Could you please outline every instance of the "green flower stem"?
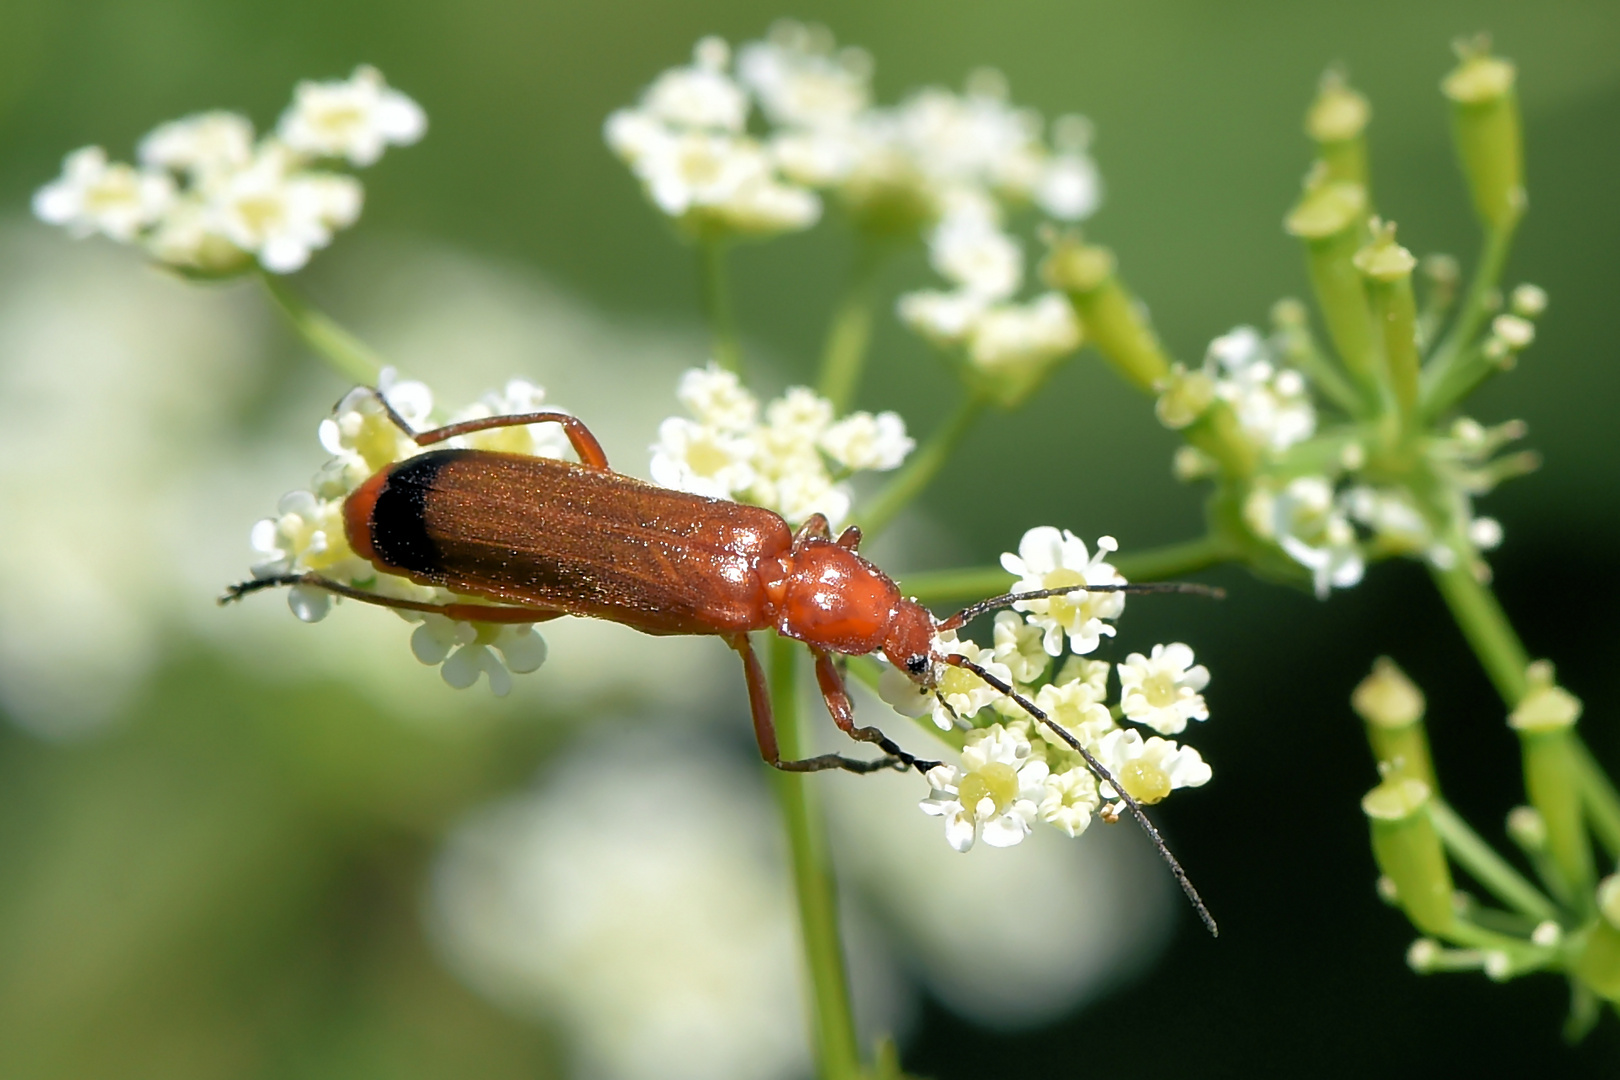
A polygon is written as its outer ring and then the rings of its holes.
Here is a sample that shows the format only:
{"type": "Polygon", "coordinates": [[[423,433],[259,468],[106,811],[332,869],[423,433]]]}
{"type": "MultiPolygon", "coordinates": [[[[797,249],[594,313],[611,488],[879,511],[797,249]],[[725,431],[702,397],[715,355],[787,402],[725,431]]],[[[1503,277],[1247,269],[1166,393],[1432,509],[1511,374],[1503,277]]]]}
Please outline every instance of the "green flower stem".
{"type": "MultiPolygon", "coordinates": [[[[1157,581],[1194,573],[1234,558],[1235,554],[1221,538],[1211,535],[1194,540],[1140,552],[1114,556],[1109,560],[1129,581],[1157,581]]],[[[907,575],[899,582],[903,592],[925,604],[978,599],[1007,592],[1017,578],[1002,568],[985,566],[921,572],[907,575]]]]}
{"type": "MultiPolygon", "coordinates": [[[[812,802],[805,775],[771,770],[771,779],[789,839],[791,863],[811,992],[813,1040],[820,1080],[858,1080],[862,1072],[840,933],[837,892],[823,825],[812,802]]],[[[804,757],[805,749],[799,737],[798,646],[795,642],[769,635],[768,676],[780,751],[784,758],[804,757]]]]}
{"type": "Polygon", "coordinates": [[[1574,765],[1584,805],[1593,831],[1613,860],[1620,860],[1620,794],[1585,745],[1577,740],[1575,744],[1574,765]]]}
{"type": "Polygon", "coordinates": [[[820,394],[831,401],[836,415],[841,415],[849,409],[862,375],[873,321],[877,272],[882,265],[884,252],[873,240],[862,238],[848,283],[832,315],[822,356],[818,383],[820,394]]]}
{"type": "Polygon", "coordinates": [[[1504,227],[1486,229],[1483,251],[1462,307],[1451,329],[1435,350],[1422,373],[1421,393],[1424,415],[1431,418],[1453,405],[1460,394],[1479,380],[1453,370],[1460,367],[1490,363],[1469,347],[1498,302],[1497,288],[1511,245],[1514,229],[1510,224],[1504,227]]]}
{"type": "Polygon", "coordinates": [[[1436,797],[1429,805],[1429,815],[1446,849],[1457,863],[1504,904],[1536,921],[1556,920],[1559,914],[1556,905],[1507,862],[1443,801],[1436,797]]]}
{"type": "Polygon", "coordinates": [[[1444,570],[1431,567],[1431,575],[1464,635],[1509,709],[1516,707],[1529,688],[1526,674],[1529,658],[1494,595],[1487,587],[1476,580],[1465,556],[1459,556],[1452,567],[1444,570]]]}
{"type": "Polygon", "coordinates": [[[706,238],[698,242],[701,298],[705,319],[712,334],[714,359],[721,368],[734,373],[741,373],[742,353],[731,298],[726,266],[726,245],[722,239],[706,238]]]}
{"type": "Polygon", "coordinates": [[[380,356],[360,340],[296,293],[283,278],[262,270],[259,277],[278,309],[313,351],[342,375],[362,385],[375,386],[384,363],[380,356]]]}
{"type": "Polygon", "coordinates": [[[868,539],[890,524],[895,516],[928,485],[947,463],[951,455],[981,414],[986,404],[985,397],[971,391],[953,413],[915,452],[900,471],[863,509],[858,523],[868,539]]]}

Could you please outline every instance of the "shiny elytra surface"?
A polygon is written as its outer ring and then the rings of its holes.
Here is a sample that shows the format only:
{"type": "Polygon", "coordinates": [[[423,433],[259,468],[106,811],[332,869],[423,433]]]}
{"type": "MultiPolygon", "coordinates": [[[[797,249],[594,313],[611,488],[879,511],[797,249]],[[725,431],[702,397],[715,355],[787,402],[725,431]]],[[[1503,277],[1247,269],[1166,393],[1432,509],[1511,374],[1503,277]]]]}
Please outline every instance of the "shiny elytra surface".
{"type": "Polygon", "coordinates": [[[612,620],[652,633],[725,633],[767,626],[763,592],[754,568],[791,548],[792,537],[783,519],[768,510],[662,488],[616,473],[552,459],[454,448],[428,452],[380,471],[351,495],[344,509],[351,547],[382,570],[425,584],[508,603],[612,620]]]}

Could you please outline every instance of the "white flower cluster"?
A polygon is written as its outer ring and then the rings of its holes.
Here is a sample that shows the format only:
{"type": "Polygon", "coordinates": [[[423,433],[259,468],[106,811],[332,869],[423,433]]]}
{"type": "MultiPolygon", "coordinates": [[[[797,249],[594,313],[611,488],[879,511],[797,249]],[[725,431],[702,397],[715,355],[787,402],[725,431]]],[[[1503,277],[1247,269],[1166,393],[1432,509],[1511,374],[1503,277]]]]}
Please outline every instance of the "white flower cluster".
{"type": "Polygon", "coordinates": [[[1016,205],[1034,204],[1050,216],[1075,221],[1092,213],[1100,199],[1100,179],[1087,151],[1091,127],[1081,116],[1062,117],[1047,129],[1038,113],[1009,105],[1005,80],[993,71],[976,72],[961,95],[939,88],[924,89],[892,108],[872,104],[870,56],[858,49],[838,49],[826,30],[783,20],[764,39],[740,47],[733,70],[729,48],[717,37],[700,40],[691,66],[668,70],[646,90],[638,106],[610,115],[604,131],[609,144],[635,171],[655,205],[675,219],[699,229],[753,235],[807,228],[817,220],[821,205],[813,190],[832,193],[862,224],[882,230],[910,230],[942,219],[950,201],[964,193],[983,193],[1016,205]],[[758,140],[745,135],[750,111],[757,106],[767,132],[758,140]]]}
{"type": "Polygon", "coordinates": [[[1312,436],[1317,429],[1317,414],[1302,373],[1279,363],[1276,349],[1252,326],[1240,326],[1211,342],[1201,370],[1189,372],[1178,368],[1160,389],[1157,411],[1162,423],[1171,428],[1183,428],[1198,418],[1211,402],[1217,399],[1228,403],[1245,437],[1257,448],[1275,455],[1312,436]]]}
{"type": "MultiPolygon", "coordinates": [[[[1167,738],[1210,715],[1202,694],[1210,675],[1185,644],[1155,645],[1150,654],[1132,653],[1119,665],[1087,658],[1115,628],[1111,623],[1123,613],[1124,594],[1078,592],[1073,595],[1021,602],[998,614],[989,649],[944,633],[938,642],[943,651],[965,656],[1025,697],[1085,747],[1138,803],[1155,804],[1177,788],[1204,785],[1213,773],[1195,750],[1167,738]],[[1117,674],[1121,697],[1112,708],[1107,701],[1110,668],[1117,674]],[[1147,737],[1120,719],[1152,730],[1147,737]]],[[[1120,794],[1096,778],[1067,742],[969,670],[947,665],[937,675],[936,693],[923,692],[900,671],[886,669],[881,690],[884,699],[907,716],[930,715],[941,728],[968,728],[959,765],[941,764],[928,774],[932,792],[920,805],[926,813],[944,818],[948,843],[963,852],[980,840],[999,848],[1019,843],[1039,820],[1077,837],[1098,814],[1111,821],[1120,811],[1120,794]]],[[[1004,554],[1002,566],[1019,577],[1014,593],[1082,584],[1123,584],[1125,579],[1104,559],[1117,548],[1112,538],[1099,538],[1094,555],[1070,532],[1042,526],[1025,533],[1017,554],[1004,554]]]]}
{"type": "Polygon", "coordinates": [[[746,134],[749,100],[730,72],[730,47],[720,38],[707,37],[696,44],[692,65],[667,70],[648,88],[635,108],[617,110],[605,122],[607,144],[634,170],[652,204],[696,236],[739,235],[763,236],[808,228],[820,218],[820,201],[812,192],[783,180],[766,146],[746,134]]]}
{"type": "Polygon", "coordinates": [[[849,517],[852,496],[845,478],[857,471],[895,469],[915,446],[898,414],[857,412],[836,420],[831,403],[805,387],[793,387],[763,408],[735,375],[712,364],[704,369],[689,369],[680,380],[676,396],[691,415],[666,418],[660,426],[658,441],[652,446],[651,478],[663,486],[713,498],[734,499],[770,508],[796,524],[819,511],[837,528],[849,517]]]}
{"type": "Polygon", "coordinates": [[[1043,369],[1049,363],[1077,349],[1082,339],[1081,328],[1068,300],[1058,292],[1047,292],[1023,304],[1012,299],[1023,283],[1024,255],[1020,243],[1001,228],[1001,207],[984,193],[969,190],[948,201],[945,215],[928,235],[931,266],[954,286],[950,291],[922,290],[904,294],[897,303],[900,317],[911,329],[942,348],[962,348],[973,365],[988,376],[1020,376],[1043,369]]]}
{"type": "Polygon", "coordinates": [[[376,69],[361,65],[347,81],[301,83],[275,131],[255,142],[252,122],[239,114],[215,110],[159,125],[138,146],[139,167],[109,160],[100,146],[84,147],[66,156],[62,176],[36,192],[32,205],[36,216],[82,237],[98,233],[121,242],[141,244],[157,261],[194,274],[224,274],[242,270],[254,259],[269,272],[290,273],[304,266],[312,252],[329,244],[334,231],[353,225],[360,213],[364,190],[354,177],[315,166],[342,161],[356,168],[374,164],[387,144],[407,145],[422,137],[426,116],[414,101],[386,84],[376,69]]]}
{"type": "MultiPolygon", "coordinates": [[[[255,523],[250,542],[262,559],[251,568],[256,578],[313,572],[326,579],[388,597],[435,604],[482,603],[480,599],[417,584],[401,576],[383,573],[353,552],[344,533],[343,506],[346,497],[379,469],[424,451],[389,420],[372,390],[360,387],[347,395],[318,431],[321,444],[332,456],[316,475],[311,490],[296,490],[283,497],[274,516],[255,523]]],[[[441,615],[398,611],[408,621],[420,623],[410,639],[413,652],[424,664],[440,665],[444,680],[456,689],[470,687],[484,674],[497,697],[511,689],[510,674],[536,671],[546,659],[546,643],[530,624],[462,623],[441,615]]],[[[432,448],[466,447],[557,458],[568,452],[568,442],[555,423],[480,431],[437,444],[432,448]]],[[[472,405],[443,419],[445,423],[548,409],[544,389],[517,378],[472,405]]],[[[433,395],[425,383],[397,380],[390,368],[379,378],[379,390],[402,419],[420,431],[435,423],[433,395]]],[[[334,595],[323,589],[295,585],[289,592],[289,606],[302,621],[317,622],[329,613],[334,595]]]]}

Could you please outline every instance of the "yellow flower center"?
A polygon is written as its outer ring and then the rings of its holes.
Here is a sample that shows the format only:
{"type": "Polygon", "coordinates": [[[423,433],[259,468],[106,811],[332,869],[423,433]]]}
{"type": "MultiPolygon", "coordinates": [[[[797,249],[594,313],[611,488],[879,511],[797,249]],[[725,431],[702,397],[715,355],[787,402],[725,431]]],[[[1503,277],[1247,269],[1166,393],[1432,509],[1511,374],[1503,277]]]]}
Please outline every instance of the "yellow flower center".
{"type": "MultiPolygon", "coordinates": [[[[1063,626],[1071,625],[1081,613],[1088,594],[1082,591],[1064,596],[1047,599],[1047,613],[1063,626]]],[[[1080,570],[1068,568],[1059,568],[1043,576],[1042,588],[1051,589],[1086,584],[1086,578],[1080,570]]]]}
{"type": "Polygon", "coordinates": [[[706,477],[713,477],[732,462],[732,458],[725,450],[709,439],[701,439],[689,444],[686,456],[688,466],[695,475],[706,477]]]}
{"type": "Polygon", "coordinates": [[[1166,797],[1172,789],[1170,778],[1165,771],[1141,759],[1137,759],[1127,763],[1114,774],[1124,791],[1139,803],[1146,805],[1156,803],[1166,797]]]}
{"type": "Polygon", "coordinates": [[[369,469],[374,472],[395,461],[398,455],[399,431],[385,415],[378,413],[365,415],[354,438],[354,448],[365,461],[369,469]]]}
{"type": "Polygon", "coordinates": [[[1016,772],[1010,764],[991,762],[965,776],[959,786],[959,798],[964,808],[971,812],[986,796],[992,800],[997,814],[1002,812],[1016,799],[1018,788],[1016,772]]]}
{"type": "Polygon", "coordinates": [[[939,691],[947,697],[965,697],[980,689],[985,685],[979,677],[963,668],[947,667],[939,681],[939,691]]]}
{"type": "Polygon", "coordinates": [[[1175,704],[1178,699],[1178,688],[1174,676],[1168,673],[1160,672],[1147,677],[1142,684],[1141,691],[1148,704],[1156,708],[1162,708],[1175,704]]]}

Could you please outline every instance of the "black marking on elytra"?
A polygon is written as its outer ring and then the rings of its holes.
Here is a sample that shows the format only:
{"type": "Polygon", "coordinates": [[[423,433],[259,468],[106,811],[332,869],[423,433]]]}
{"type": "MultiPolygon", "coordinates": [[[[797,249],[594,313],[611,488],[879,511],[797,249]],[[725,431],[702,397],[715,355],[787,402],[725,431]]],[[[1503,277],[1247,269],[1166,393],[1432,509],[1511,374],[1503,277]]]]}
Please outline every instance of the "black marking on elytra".
{"type": "Polygon", "coordinates": [[[387,565],[413,574],[431,574],[442,570],[441,551],[426,529],[426,504],[439,470],[470,452],[465,450],[449,449],[428,452],[408,459],[393,466],[379,492],[372,512],[370,524],[372,546],[378,558],[387,565]]]}

